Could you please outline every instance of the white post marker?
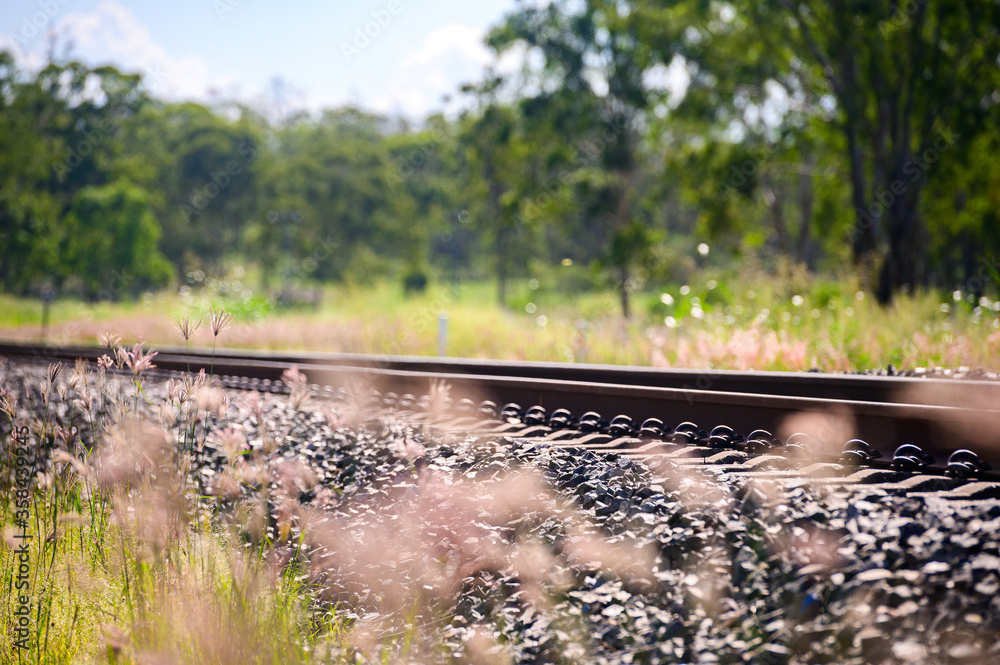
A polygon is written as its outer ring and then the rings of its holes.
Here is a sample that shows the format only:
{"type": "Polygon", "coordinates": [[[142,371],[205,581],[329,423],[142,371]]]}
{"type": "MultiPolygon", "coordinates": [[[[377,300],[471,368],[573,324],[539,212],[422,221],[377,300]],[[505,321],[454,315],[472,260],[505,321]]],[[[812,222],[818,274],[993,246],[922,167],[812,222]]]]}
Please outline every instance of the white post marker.
{"type": "Polygon", "coordinates": [[[438,324],[438,356],[446,356],[448,328],[448,313],[444,311],[439,313],[438,324]]]}

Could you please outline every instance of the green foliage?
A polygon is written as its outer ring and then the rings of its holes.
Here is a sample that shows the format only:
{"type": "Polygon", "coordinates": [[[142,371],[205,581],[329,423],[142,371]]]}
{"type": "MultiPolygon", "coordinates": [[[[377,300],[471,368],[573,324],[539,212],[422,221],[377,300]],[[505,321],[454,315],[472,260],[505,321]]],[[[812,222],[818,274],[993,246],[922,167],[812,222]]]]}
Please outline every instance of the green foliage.
{"type": "MultiPolygon", "coordinates": [[[[418,123],[347,107],[283,117],[245,106],[169,103],[146,97],[140,77],[71,61],[51,62],[38,73],[20,71],[11,53],[0,54],[0,289],[21,295],[48,292],[93,299],[131,297],[193,272],[219,277],[237,263],[253,276],[252,288],[267,297],[332,284],[405,283],[413,265],[452,284],[494,276],[498,302],[516,304],[508,290],[525,277],[552,275],[546,287],[574,294],[614,284],[622,314],[629,315],[631,293],[695,280],[696,272],[737,262],[774,267],[794,262],[813,272],[842,274],[849,260],[862,285],[887,302],[895,292],[940,286],[965,292],[974,300],[1000,287],[992,275],[1000,252],[999,185],[994,156],[1000,146],[997,57],[1000,53],[1000,10],[993,0],[831,4],[811,0],[771,2],[555,0],[519,5],[489,32],[486,42],[498,58],[521,48],[531,53],[523,70],[505,75],[491,69],[480,83],[460,90],[470,103],[458,118],[433,115],[418,123]],[[708,240],[712,257],[698,257],[691,249],[708,240]]],[[[697,295],[708,308],[728,300],[721,291],[697,295]]]]}
{"type": "Polygon", "coordinates": [[[143,190],[123,181],[117,181],[107,186],[82,188],[75,197],[66,218],[68,242],[66,262],[72,274],[82,281],[85,295],[92,299],[118,300],[125,295],[136,295],[145,289],[162,287],[174,277],[173,267],[157,248],[160,231],[143,190]]]}

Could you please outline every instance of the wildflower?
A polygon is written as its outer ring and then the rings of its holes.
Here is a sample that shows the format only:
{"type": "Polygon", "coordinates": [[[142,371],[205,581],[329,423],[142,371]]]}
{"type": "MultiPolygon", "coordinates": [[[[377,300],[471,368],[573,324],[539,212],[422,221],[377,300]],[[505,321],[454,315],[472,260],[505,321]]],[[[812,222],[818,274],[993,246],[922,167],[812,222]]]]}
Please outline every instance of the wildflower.
{"type": "Polygon", "coordinates": [[[92,392],[88,390],[85,390],[77,394],[73,401],[73,402],[81,411],[88,412],[92,410],[94,397],[92,392]]]}
{"type": "Polygon", "coordinates": [[[298,497],[302,492],[306,492],[315,488],[319,481],[315,472],[305,463],[297,459],[287,459],[281,458],[274,463],[271,470],[271,475],[276,486],[277,494],[286,497],[298,497]]]}
{"type": "Polygon", "coordinates": [[[210,321],[213,334],[216,337],[229,325],[232,320],[233,316],[221,308],[217,310],[210,308],[210,321]]]}
{"type": "Polygon", "coordinates": [[[118,369],[122,369],[126,364],[128,357],[128,352],[125,348],[121,346],[117,346],[114,350],[114,363],[118,369]]]}
{"type": "Polygon", "coordinates": [[[79,385],[86,387],[88,384],[88,365],[87,361],[79,357],[75,362],[72,376],[70,382],[72,387],[75,388],[79,385]]]}
{"type": "Polygon", "coordinates": [[[175,327],[181,335],[186,341],[190,339],[200,326],[202,322],[201,318],[192,323],[189,317],[185,316],[184,318],[176,320],[174,323],[175,327]]]}
{"type": "Polygon", "coordinates": [[[109,349],[116,347],[121,342],[121,337],[111,332],[105,332],[99,336],[101,345],[109,349]]]}
{"type": "Polygon", "coordinates": [[[125,423],[130,417],[131,405],[110,390],[105,390],[104,394],[107,401],[106,407],[108,412],[108,417],[111,423],[125,423]]]}
{"type": "Polygon", "coordinates": [[[444,415],[445,410],[450,403],[450,394],[451,386],[446,381],[440,380],[431,380],[429,395],[429,405],[428,410],[432,417],[436,419],[444,415]]]}
{"type": "Polygon", "coordinates": [[[97,361],[98,366],[101,371],[105,371],[109,369],[114,363],[110,356],[104,353],[97,361]]]}
{"type": "Polygon", "coordinates": [[[43,400],[48,403],[53,386],[61,371],[62,366],[59,362],[48,366],[46,373],[46,382],[42,392],[43,400]]]}
{"type": "Polygon", "coordinates": [[[230,469],[226,469],[215,477],[210,493],[226,499],[233,500],[238,498],[242,495],[240,481],[235,477],[230,469]]]}
{"type": "Polygon", "coordinates": [[[255,416],[259,421],[262,416],[264,408],[264,403],[259,392],[253,391],[238,400],[237,407],[243,412],[255,416]]]}
{"type": "Polygon", "coordinates": [[[173,405],[168,403],[162,403],[155,409],[157,422],[167,428],[171,428],[175,426],[179,419],[179,414],[173,405]]]}
{"type": "Polygon", "coordinates": [[[102,487],[135,485],[143,480],[155,478],[156,471],[166,469],[172,445],[172,438],[168,432],[152,423],[123,420],[121,425],[110,429],[106,440],[92,464],[93,471],[102,487]]]}
{"type": "Polygon", "coordinates": [[[252,487],[259,488],[269,483],[271,479],[267,469],[259,465],[247,463],[235,468],[236,477],[240,482],[252,487]]]}
{"type": "Polygon", "coordinates": [[[135,375],[138,376],[147,369],[155,368],[151,361],[159,353],[154,351],[144,355],[141,343],[136,343],[131,351],[126,351],[124,355],[124,362],[135,375]]]}
{"type": "Polygon", "coordinates": [[[203,386],[195,393],[199,409],[220,417],[225,413],[229,406],[227,394],[222,390],[218,388],[207,386],[203,386]]]}
{"type": "Polygon", "coordinates": [[[173,379],[168,379],[165,386],[166,394],[169,402],[180,404],[186,401],[188,397],[188,394],[184,382],[173,379]]]}
{"type": "Polygon", "coordinates": [[[221,448],[232,466],[240,457],[244,451],[249,450],[245,433],[239,428],[230,426],[223,430],[213,432],[210,438],[221,448]]]}
{"type": "Polygon", "coordinates": [[[308,382],[306,376],[295,365],[282,373],[282,380],[289,386],[290,392],[290,401],[295,408],[301,408],[310,397],[310,391],[308,382]]]}
{"type": "Polygon", "coordinates": [[[16,398],[11,393],[0,387],[0,412],[7,414],[12,421],[14,419],[16,412],[16,398]]]}
{"type": "Polygon", "coordinates": [[[190,374],[186,376],[184,380],[188,394],[197,394],[202,389],[206,387],[210,387],[211,382],[204,369],[200,369],[197,375],[191,376],[190,374]]]}

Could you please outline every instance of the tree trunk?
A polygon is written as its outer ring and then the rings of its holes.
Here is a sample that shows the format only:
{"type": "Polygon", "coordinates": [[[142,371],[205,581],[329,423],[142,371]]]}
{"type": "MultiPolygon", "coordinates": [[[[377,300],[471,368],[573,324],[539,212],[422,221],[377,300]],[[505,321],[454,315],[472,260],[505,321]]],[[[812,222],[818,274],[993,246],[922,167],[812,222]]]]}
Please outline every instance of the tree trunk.
{"type": "Polygon", "coordinates": [[[495,176],[492,151],[487,154],[485,159],[486,167],[485,177],[488,183],[489,190],[487,206],[487,214],[490,218],[487,223],[496,225],[497,232],[495,245],[497,278],[497,292],[498,304],[502,307],[506,305],[507,283],[509,268],[509,240],[510,230],[504,222],[500,201],[503,195],[503,186],[495,176]]]}
{"type": "Polygon", "coordinates": [[[853,259],[855,263],[859,263],[875,250],[877,242],[876,238],[878,219],[869,209],[864,162],[857,130],[853,123],[849,118],[846,130],[850,162],[852,197],[855,208],[855,227],[851,236],[853,259]]]}
{"type": "Polygon", "coordinates": [[[620,302],[622,310],[622,314],[625,319],[630,319],[630,297],[628,287],[629,273],[627,267],[623,266],[619,270],[619,284],[620,302]]]}
{"type": "MultiPolygon", "coordinates": [[[[633,172],[630,166],[621,176],[620,188],[617,193],[619,197],[615,212],[615,227],[617,231],[623,230],[630,224],[631,210],[631,180],[633,172]]],[[[631,255],[631,248],[627,248],[624,255],[620,259],[619,272],[618,276],[620,299],[623,317],[627,320],[631,314],[629,288],[630,266],[633,259],[631,255]]]]}
{"type": "Polygon", "coordinates": [[[761,176],[762,193],[765,203],[773,218],[774,226],[778,241],[779,252],[784,256],[791,257],[791,243],[782,205],[781,200],[774,190],[770,177],[765,174],[761,176]]]}
{"type": "Polygon", "coordinates": [[[891,302],[897,292],[912,292],[923,280],[923,240],[922,227],[917,208],[921,183],[913,183],[911,192],[897,196],[889,207],[888,214],[888,246],[879,275],[876,296],[879,303],[885,305],[891,302]]]}
{"type": "Polygon", "coordinates": [[[508,229],[503,225],[499,225],[496,246],[497,294],[498,304],[502,307],[506,306],[508,273],[508,229]]]}
{"type": "Polygon", "coordinates": [[[806,265],[807,269],[811,272],[815,270],[815,257],[812,250],[811,230],[813,211],[813,197],[812,170],[815,164],[815,159],[811,153],[804,151],[803,156],[804,167],[799,179],[800,211],[800,219],[796,253],[798,260],[806,265]]]}
{"type": "Polygon", "coordinates": [[[961,248],[964,285],[963,283],[961,291],[971,293],[977,305],[983,294],[984,281],[978,277],[977,252],[977,244],[973,234],[966,228],[961,235],[961,248]]]}

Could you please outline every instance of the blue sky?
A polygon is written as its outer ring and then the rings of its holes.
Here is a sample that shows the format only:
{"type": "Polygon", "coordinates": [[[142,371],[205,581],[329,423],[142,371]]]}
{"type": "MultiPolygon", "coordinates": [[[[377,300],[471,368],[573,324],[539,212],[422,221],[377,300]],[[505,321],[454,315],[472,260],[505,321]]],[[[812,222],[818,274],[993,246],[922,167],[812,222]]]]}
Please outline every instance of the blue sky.
{"type": "MultiPolygon", "coordinates": [[[[237,97],[249,101],[259,97],[277,75],[290,85],[289,105],[315,109],[349,103],[384,112],[400,113],[416,118],[443,108],[442,95],[456,91],[460,83],[479,79],[492,58],[481,40],[487,29],[516,7],[515,0],[474,0],[470,3],[441,0],[294,0],[282,4],[260,0],[172,0],[168,2],[125,0],[5,0],[0,6],[0,48],[14,47],[23,66],[36,67],[43,63],[52,34],[63,49],[71,42],[73,56],[91,64],[112,63],[127,71],[144,71],[153,93],[172,99],[208,100],[237,97]]],[[[516,55],[500,63],[503,69],[517,68],[516,55]]]]}

